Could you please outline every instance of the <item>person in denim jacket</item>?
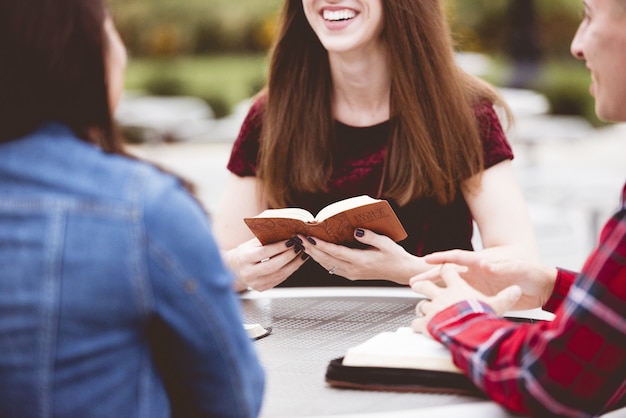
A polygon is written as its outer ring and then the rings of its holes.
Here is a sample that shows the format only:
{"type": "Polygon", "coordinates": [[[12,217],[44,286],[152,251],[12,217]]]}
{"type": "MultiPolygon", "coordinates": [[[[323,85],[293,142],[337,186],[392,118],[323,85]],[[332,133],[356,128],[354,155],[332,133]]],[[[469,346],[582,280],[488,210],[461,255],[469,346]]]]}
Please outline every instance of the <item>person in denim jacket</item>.
{"type": "Polygon", "coordinates": [[[223,264],[207,216],[180,179],[125,154],[121,141],[115,133],[112,116],[122,91],[125,50],[102,0],[0,0],[0,309],[0,417],[168,417],[172,416],[253,417],[260,411],[264,387],[264,372],[243,328],[239,302],[232,288],[233,278],[223,264]]]}

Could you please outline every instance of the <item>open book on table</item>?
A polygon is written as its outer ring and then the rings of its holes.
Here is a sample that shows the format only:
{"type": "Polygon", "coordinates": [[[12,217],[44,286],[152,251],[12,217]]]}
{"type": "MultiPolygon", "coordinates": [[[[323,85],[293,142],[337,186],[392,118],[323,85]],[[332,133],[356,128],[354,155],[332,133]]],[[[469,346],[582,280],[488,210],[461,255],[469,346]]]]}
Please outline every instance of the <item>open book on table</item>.
{"type": "MultiPolygon", "coordinates": [[[[485,396],[462,371],[454,365],[451,354],[447,348],[429,336],[414,332],[411,328],[403,327],[393,332],[382,332],[363,342],[348,349],[343,357],[331,360],[327,368],[325,379],[332,386],[358,389],[409,392],[459,393],[483,397],[485,396]]],[[[503,318],[513,322],[533,323],[552,320],[553,315],[538,308],[524,311],[510,311],[503,318]]]]}
{"type": "Polygon", "coordinates": [[[366,195],[362,195],[332,203],[321,210],[316,216],[301,208],[267,209],[255,217],[244,218],[244,222],[263,245],[279,241],[286,240],[297,234],[319,238],[326,241],[341,244],[348,244],[356,242],[353,235],[356,228],[363,228],[371,230],[379,234],[385,235],[397,242],[406,238],[407,234],[392,208],[386,200],[376,199],[366,195]]]}
{"type": "Polygon", "coordinates": [[[415,332],[410,328],[400,328],[395,332],[386,332],[380,333],[360,344],[347,349],[344,357],[332,360],[327,367],[325,378],[327,383],[331,386],[358,389],[409,392],[455,393],[484,396],[480,390],[454,365],[451,355],[447,348],[430,337],[415,332]]]}

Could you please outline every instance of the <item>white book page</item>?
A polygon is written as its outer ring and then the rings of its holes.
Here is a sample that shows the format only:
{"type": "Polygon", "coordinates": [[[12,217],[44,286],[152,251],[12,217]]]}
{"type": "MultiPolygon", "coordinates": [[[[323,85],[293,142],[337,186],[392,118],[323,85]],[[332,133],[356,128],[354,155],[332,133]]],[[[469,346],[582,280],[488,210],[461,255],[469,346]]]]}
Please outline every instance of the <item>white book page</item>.
{"type": "Polygon", "coordinates": [[[306,210],[301,208],[281,208],[279,209],[267,209],[255,217],[260,218],[288,218],[301,220],[305,222],[309,222],[315,220],[312,214],[306,210]]]}
{"type": "Polygon", "coordinates": [[[429,336],[414,332],[411,328],[402,327],[395,332],[383,332],[362,343],[347,350],[343,360],[343,365],[350,366],[373,367],[408,368],[462,373],[453,363],[451,355],[447,348],[429,336]]]}
{"type": "Polygon", "coordinates": [[[320,210],[316,217],[317,220],[320,221],[331,217],[345,210],[361,206],[368,204],[377,202],[380,199],[375,199],[367,195],[358,196],[346,199],[333,203],[320,210]]]}

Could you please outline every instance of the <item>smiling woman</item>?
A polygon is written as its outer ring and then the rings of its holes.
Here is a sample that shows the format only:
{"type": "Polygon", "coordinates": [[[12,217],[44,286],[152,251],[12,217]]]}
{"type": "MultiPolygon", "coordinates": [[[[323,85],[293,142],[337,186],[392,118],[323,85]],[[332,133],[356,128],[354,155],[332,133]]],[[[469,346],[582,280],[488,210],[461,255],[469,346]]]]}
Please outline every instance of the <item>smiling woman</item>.
{"type": "Polygon", "coordinates": [[[383,18],[382,5],[380,1],[360,1],[353,5],[329,4],[311,0],[303,0],[302,4],[306,18],[322,44],[329,53],[351,50],[362,43],[378,42],[383,25],[383,18]]]}
{"type": "Polygon", "coordinates": [[[215,230],[226,260],[239,277],[238,288],[265,289],[276,286],[407,285],[409,277],[430,267],[421,258],[430,252],[453,248],[472,249],[472,221],[477,221],[486,253],[515,255],[535,260],[537,253],[531,224],[511,166],[512,152],[493,106],[504,104],[492,87],[460,70],[456,65],[451,35],[440,0],[354,0],[348,1],[284,0],[276,41],[271,54],[267,86],[255,99],[232,150],[226,193],[215,216],[215,230]],[[362,194],[390,201],[409,235],[398,245],[388,237],[367,230],[355,234],[359,249],[336,245],[317,238],[297,237],[304,246],[289,247],[290,240],[261,246],[241,220],[270,208],[301,207],[314,214],[328,204],[362,194]],[[269,263],[258,262],[271,256],[269,263]]]}

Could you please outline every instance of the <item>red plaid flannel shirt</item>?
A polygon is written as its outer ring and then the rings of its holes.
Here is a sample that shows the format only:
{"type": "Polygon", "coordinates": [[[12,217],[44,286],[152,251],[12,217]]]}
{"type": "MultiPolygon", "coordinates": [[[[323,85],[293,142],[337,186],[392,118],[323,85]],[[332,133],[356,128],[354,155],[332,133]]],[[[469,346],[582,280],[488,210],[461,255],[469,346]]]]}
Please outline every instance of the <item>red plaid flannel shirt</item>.
{"type": "Polygon", "coordinates": [[[597,415],[626,405],[626,185],[622,194],[622,208],[608,222],[603,229],[599,244],[587,260],[580,275],[560,269],[552,297],[543,308],[556,314],[554,321],[531,324],[512,323],[496,316],[490,307],[476,301],[461,302],[439,313],[429,324],[429,330],[435,338],[449,347],[455,362],[488,396],[511,411],[543,417],[550,416],[585,417],[597,415]]]}

